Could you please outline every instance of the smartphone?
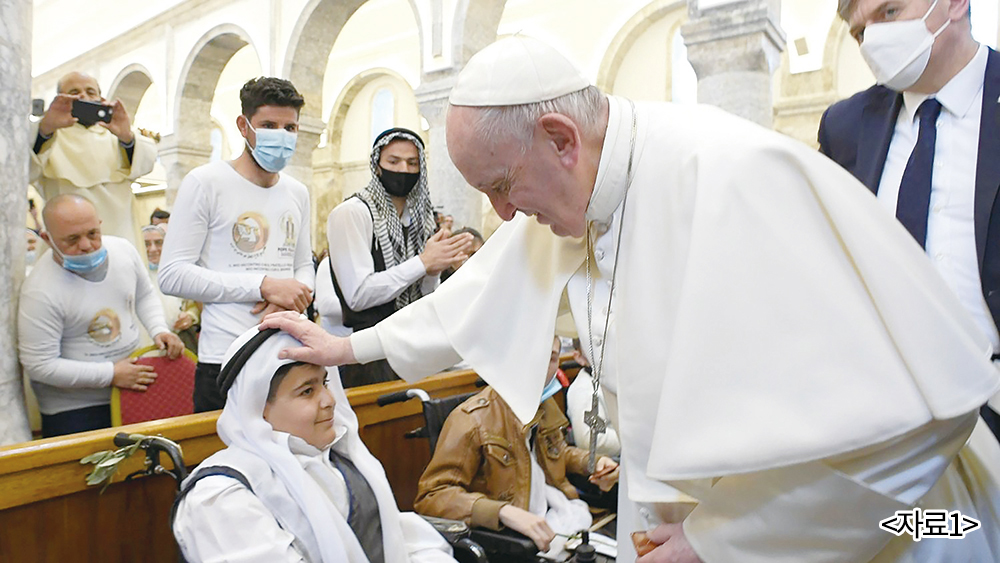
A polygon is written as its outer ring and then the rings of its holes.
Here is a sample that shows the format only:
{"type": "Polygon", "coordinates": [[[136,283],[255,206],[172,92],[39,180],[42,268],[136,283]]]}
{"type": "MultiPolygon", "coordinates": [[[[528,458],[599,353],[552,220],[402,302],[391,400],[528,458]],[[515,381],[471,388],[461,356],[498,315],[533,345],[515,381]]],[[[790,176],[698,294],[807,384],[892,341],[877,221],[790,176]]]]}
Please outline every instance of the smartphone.
{"type": "Polygon", "coordinates": [[[112,117],[112,107],[99,103],[76,99],[72,105],[72,116],[77,118],[79,123],[87,127],[96,124],[99,120],[110,124],[112,117]]]}

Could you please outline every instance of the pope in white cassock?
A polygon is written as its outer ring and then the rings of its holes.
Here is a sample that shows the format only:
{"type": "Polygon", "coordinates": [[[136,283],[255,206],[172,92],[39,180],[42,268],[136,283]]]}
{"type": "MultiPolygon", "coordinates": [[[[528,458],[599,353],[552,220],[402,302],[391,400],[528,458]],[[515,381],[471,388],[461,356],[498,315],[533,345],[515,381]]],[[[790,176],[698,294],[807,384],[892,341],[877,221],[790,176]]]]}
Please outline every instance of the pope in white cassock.
{"type": "Polygon", "coordinates": [[[638,561],[728,562],[1000,561],[1000,447],[978,422],[978,409],[1000,386],[985,340],[910,236],[849,173],[805,145],[711,107],[639,102],[599,93],[563,56],[536,40],[514,36],[497,42],[471,58],[452,91],[446,131],[450,156],[469,184],[487,195],[506,224],[437,292],[349,339],[338,339],[292,314],[272,315],[263,325],[291,331],[306,347],[281,352],[287,357],[328,365],[386,358],[396,372],[411,381],[464,359],[499,392],[523,421],[535,414],[542,389],[549,342],[564,288],[623,446],[618,560],[634,561],[629,532],[648,530],[656,549],[638,561]],[[916,506],[959,512],[983,524],[960,539],[896,537],[878,524],[916,506]]]}

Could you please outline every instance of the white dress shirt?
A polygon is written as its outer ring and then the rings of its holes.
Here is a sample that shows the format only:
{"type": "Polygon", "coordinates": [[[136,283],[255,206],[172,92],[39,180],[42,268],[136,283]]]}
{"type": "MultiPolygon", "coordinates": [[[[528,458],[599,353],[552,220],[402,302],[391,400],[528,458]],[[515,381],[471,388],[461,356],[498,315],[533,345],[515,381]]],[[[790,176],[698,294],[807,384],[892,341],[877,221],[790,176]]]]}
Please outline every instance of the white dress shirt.
{"type": "MultiPolygon", "coordinates": [[[[388,267],[385,271],[376,272],[371,252],[374,228],[372,216],[366,204],[358,198],[350,198],[335,208],[329,215],[327,228],[330,257],[339,286],[350,309],[359,312],[394,300],[405,288],[418,281],[422,282],[421,289],[424,295],[433,291],[439,283],[439,276],[428,276],[424,265],[419,256],[415,256],[393,267],[388,267]]],[[[412,220],[408,209],[404,209],[401,219],[403,227],[407,228],[412,220]]]]}
{"type": "Polygon", "coordinates": [[[316,285],[314,303],[320,316],[320,323],[323,329],[335,336],[342,337],[350,336],[354,330],[343,324],[343,313],[340,301],[332,284],[332,277],[330,271],[330,258],[326,257],[318,264],[315,280],[316,285]]]}
{"type": "MultiPolygon", "coordinates": [[[[1000,336],[982,294],[975,237],[974,210],[975,188],[984,81],[989,49],[982,45],[970,63],[934,96],[942,105],[942,111],[938,119],[929,214],[925,249],[939,273],[973,317],[977,325],[991,341],[995,350],[1000,350],[1000,336]]],[[[878,198],[890,213],[895,214],[901,180],[908,160],[918,138],[919,122],[916,118],[917,109],[929,95],[905,92],[878,190],[878,198]]]]}

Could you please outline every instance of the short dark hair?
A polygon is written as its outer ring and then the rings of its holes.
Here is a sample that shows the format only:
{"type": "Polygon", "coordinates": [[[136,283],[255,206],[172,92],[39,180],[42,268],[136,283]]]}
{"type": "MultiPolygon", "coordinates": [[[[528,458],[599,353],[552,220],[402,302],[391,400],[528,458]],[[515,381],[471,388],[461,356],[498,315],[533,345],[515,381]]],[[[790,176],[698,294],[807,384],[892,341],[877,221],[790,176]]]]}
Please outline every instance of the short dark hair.
{"type": "Polygon", "coordinates": [[[153,219],[170,219],[170,212],[159,208],[156,208],[151,214],[150,219],[151,223],[153,219]]]}
{"type": "Polygon", "coordinates": [[[452,233],[452,236],[468,233],[472,235],[474,239],[478,240],[481,245],[485,243],[483,236],[475,229],[471,227],[464,227],[457,230],[452,233]]]}
{"type": "Polygon", "coordinates": [[[259,107],[266,105],[284,107],[291,107],[299,112],[305,103],[303,98],[290,81],[274,77],[258,77],[250,80],[244,84],[240,91],[242,114],[248,118],[252,117],[259,107]]]}
{"type": "Polygon", "coordinates": [[[269,403],[273,401],[279,388],[281,383],[293,367],[307,365],[311,365],[304,362],[294,362],[280,366],[275,372],[270,382],[266,401],[269,403]]]}

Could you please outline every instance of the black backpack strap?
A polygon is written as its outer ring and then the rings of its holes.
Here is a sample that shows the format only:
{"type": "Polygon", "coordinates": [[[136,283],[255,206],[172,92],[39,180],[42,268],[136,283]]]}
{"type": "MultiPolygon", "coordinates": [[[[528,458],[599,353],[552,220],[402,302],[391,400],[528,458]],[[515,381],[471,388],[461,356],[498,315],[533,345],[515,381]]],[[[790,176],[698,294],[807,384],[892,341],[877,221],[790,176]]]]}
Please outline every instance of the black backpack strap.
{"type": "Polygon", "coordinates": [[[180,503],[200,480],[207,477],[219,475],[229,477],[236,480],[253,493],[253,489],[246,477],[240,472],[232,467],[224,466],[210,466],[199,470],[185,483],[176,497],[172,506],[169,520],[171,532],[172,531],[177,511],[180,503]]]}

